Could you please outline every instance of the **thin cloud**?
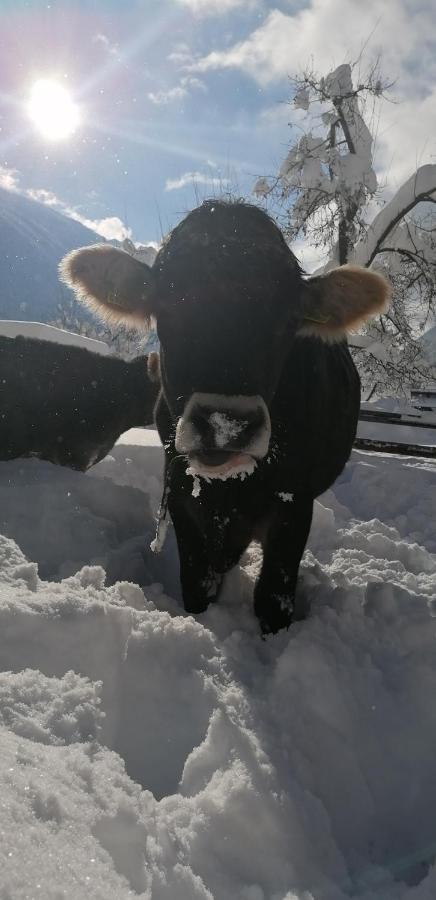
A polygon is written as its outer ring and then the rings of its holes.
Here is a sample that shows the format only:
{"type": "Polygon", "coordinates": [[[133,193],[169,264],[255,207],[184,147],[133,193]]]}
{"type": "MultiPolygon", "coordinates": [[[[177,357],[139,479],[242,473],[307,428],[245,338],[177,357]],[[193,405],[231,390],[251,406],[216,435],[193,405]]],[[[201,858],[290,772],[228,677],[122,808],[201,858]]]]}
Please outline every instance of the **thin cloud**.
{"type": "Polygon", "coordinates": [[[20,193],[45,205],[55,208],[59,208],[62,204],[55,194],[45,189],[38,189],[31,188],[27,189],[20,189],[20,193]]]}
{"type": "Polygon", "coordinates": [[[103,33],[97,33],[93,38],[93,43],[100,44],[106,49],[108,53],[115,56],[119,56],[119,48],[117,44],[111,42],[107,36],[103,33]]]}
{"type": "Polygon", "coordinates": [[[167,90],[163,90],[156,92],[149,92],[147,96],[155,105],[163,105],[168,104],[176,100],[182,99],[188,96],[191,90],[199,90],[206,91],[206,87],[203,81],[196,77],[190,75],[183,77],[178,85],[167,90]]]}
{"type": "Polygon", "coordinates": [[[214,188],[220,189],[229,185],[229,179],[208,175],[198,171],[186,172],[176,179],[167,179],[165,186],[165,191],[179,190],[187,186],[198,185],[203,185],[214,188]]]}
{"type": "Polygon", "coordinates": [[[179,4],[189,8],[195,14],[200,16],[217,15],[222,15],[230,12],[238,8],[243,8],[245,10],[259,6],[259,0],[176,0],[179,4]]]}
{"type": "Polygon", "coordinates": [[[171,53],[167,57],[168,61],[176,65],[180,66],[184,66],[189,65],[194,62],[194,58],[188,44],[180,42],[181,43],[176,44],[171,53]]]}
{"type": "Polygon", "coordinates": [[[131,239],[132,235],[131,229],[126,226],[119,217],[115,216],[98,219],[91,219],[84,217],[75,210],[67,206],[63,205],[62,212],[67,216],[79,222],[86,227],[94,231],[108,240],[116,240],[121,242],[127,238],[131,239]]]}
{"type": "Polygon", "coordinates": [[[156,92],[149,92],[147,95],[149,100],[156,105],[165,105],[177,100],[185,98],[188,94],[188,90],[186,88],[179,85],[170,89],[156,92]]]}
{"type": "Polygon", "coordinates": [[[19,174],[18,170],[0,166],[0,188],[16,193],[54,209],[69,218],[74,220],[108,240],[116,240],[121,242],[126,239],[132,239],[132,230],[126,226],[119,217],[113,216],[97,219],[92,219],[84,216],[75,208],[67,204],[52,192],[42,188],[23,188],[20,184],[19,174]]]}
{"type": "Polygon", "coordinates": [[[4,166],[0,166],[0,187],[6,190],[13,192],[19,192],[19,174],[18,170],[14,169],[10,169],[4,166]]]}

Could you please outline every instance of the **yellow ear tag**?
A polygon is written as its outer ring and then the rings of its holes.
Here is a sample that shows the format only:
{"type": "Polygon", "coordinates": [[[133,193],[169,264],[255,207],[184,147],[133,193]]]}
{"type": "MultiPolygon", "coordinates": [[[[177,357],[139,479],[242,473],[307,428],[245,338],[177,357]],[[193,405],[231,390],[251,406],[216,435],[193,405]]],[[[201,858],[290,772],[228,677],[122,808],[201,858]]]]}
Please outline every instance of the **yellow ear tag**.
{"type": "Polygon", "coordinates": [[[320,325],[326,324],[331,320],[331,316],[322,317],[318,318],[306,316],[303,320],[317,324],[322,324],[320,325]]]}

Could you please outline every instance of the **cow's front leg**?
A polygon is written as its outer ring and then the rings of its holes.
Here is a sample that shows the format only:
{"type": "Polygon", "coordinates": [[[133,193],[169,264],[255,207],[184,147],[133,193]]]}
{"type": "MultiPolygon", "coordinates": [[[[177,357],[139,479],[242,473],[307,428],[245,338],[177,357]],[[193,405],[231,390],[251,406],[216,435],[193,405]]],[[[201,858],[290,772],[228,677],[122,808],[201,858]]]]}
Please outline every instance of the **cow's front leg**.
{"type": "Polygon", "coordinates": [[[205,552],[199,552],[198,541],[195,546],[188,546],[184,540],[178,541],[180,565],[180,576],[184,608],[188,612],[196,615],[206,611],[210,603],[216,600],[222,585],[224,575],[215,570],[208,559],[205,552]]]}
{"type": "Polygon", "coordinates": [[[313,507],[313,498],[287,494],[279,494],[277,503],[274,508],[263,545],[263,565],[254,595],[254,608],[264,634],[275,633],[283,628],[288,628],[294,619],[295,605],[295,592],[299,567],[311,526],[313,507]]]}
{"type": "Polygon", "coordinates": [[[184,606],[186,611],[195,615],[204,612],[210,603],[217,599],[224,576],[222,572],[217,571],[208,541],[183,504],[178,503],[169,505],[178,545],[181,587],[184,606]]]}

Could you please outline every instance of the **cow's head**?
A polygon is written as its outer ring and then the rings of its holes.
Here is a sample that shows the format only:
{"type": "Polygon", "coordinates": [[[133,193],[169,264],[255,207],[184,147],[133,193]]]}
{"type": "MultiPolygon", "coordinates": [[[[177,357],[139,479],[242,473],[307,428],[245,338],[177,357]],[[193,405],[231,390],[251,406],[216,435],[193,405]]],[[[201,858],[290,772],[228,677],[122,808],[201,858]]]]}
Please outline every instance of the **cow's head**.
{"type": "Polygon", "coordinates": [[[151,268],[112,246],[102,245],[73,251],[61,263],[61,276],[86,303],[110,321],[134,323],[145,329],[154,318],[161,346],[160,375],[165,398],[176,425],[176,449],[195,463],[218,469],[239,463],[244,455],[258,460],[267,454],[271,430],[269,408],[278,385],[284,361],[296,336],[311,335],[330,342],[344,339],[346,332],[384,308],[388,295],[388,284],[378,275],[361,268],[342,267],[320,277],[304,280],[297,261],[276,225],[262,210],[246,204],[208,201],[188,215],[170,234],[151,268]]]}

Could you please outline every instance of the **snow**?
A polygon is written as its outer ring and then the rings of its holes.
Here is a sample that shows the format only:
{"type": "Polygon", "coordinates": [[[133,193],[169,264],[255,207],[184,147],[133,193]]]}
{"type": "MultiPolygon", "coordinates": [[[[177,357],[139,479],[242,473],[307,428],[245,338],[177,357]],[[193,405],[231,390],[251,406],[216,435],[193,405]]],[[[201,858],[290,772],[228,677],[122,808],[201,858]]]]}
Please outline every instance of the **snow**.
{"type": "Polygon", "coordinates": [[[394,413],[401,415],[401,424],[382,423],[377,421],[358,421],[357,437],[383,441],[390,441],[399,443],[425,447],[436,447],[436,414],[432,412],[422,412],[406,401],[391,397],[385,397],[373,402],[361,402],[361,410],[394,413]]]}
{"type": "Polygon", "coordinates": [[[265,177],[261,177],[256,180],[253,189],[253,194],[259,197],[264,197],[268,195],[271,191],[271,187],[268,181],[265,177]]]}
{"type": "Polygon", "coordinates": [[[43,340],[69,346],[80,346],[92,352],[102,355],[106,355],[110,354],[109,346],[104,342],[58,328],[53,326],[38,322],[25,322],[9,320],[0,320],[0,336],[5,336],[11,338],[22,336],[29,338],[43,340]]]}
{"type": "Polygon", "coordinates": [[[415,409],[424,410],[432,414],[436,414],[436,381],[427,389],[411,389],[411,401],[415,409]]]}
{"type": "Polygon", "coordinates": [[[309,109],[310,103],[310,96],[309,92],[306,88],[302,87],[295,94],[293,100],[293,105],[295,109],[302,109],[306,111],[309,109]]]}
{"type": "Polygon", "coordinates": [[[213,428],[216,446],[223,448],[233,439],[237,437],[244,429],[247,426],[248,422],[230,417],[225,412],[215,411],[209,417],[209,425],[213,428]]]}
{"type": "Polygon", "coordinates": [[[152,266],[156,258],[158,250],[156,245],[150,244],[146,245],[138,244],[135,245],[129,238],[125,238],[122,243],[122,249],[124,250],[137,259],[149,266],[152,266]]]}
{"type": "Polygon", "coordinates": [[[300,587],[312,607],[309,619],[276,636],[261,641],[251,607],[253,579],[259,566],[259,549],[253,544],[240,567],[228,576],[221,601],[195,620],[180,607],[174,534],[170,530],[163,554],[156,556],[147,550],[161,491],[159,475],[163,455],[152,432],[133,430],[88,474],[71,472],[34,459],[0,463],[0,741],[0,897],[4,900],[84,900],[123,900],[130,897],[170,900],[432,900],[436,894],[434,815],[436,796],[436,619],[435,462],[356,452],[336,485],[317,502],[309,545],[303,561],[300,587]]]}
{"type": "Polygon", "coordinates": [[[376,216],[369,227],[365,236],[355,247],[349,262],[358,265],[366,266],[371,262],[378,251],[383,245],[384,238],[391,232],[393,223],[400,220],[417,202],[436,195],[436,165],[429,164],[420,167],[402,186],[376,216]]]}
{"type": "Polygon", "coordinates": [[[436,366],[436,326],[433,326],[424,333],[421,338],[421,343],[424,356],[432,366],[436,366]]]}
{"type": "Polygon", "coordinates": [[[152,446],[161,448],[161,444],[159,436],[156,430],[152,428],[132,428],[119,437],[117,445],[123,445],[144,446],[148,447],[152,446]]]}
{"type": "Polygon", "coordinates": [[[253,193],[262,198],[271,194],[281,201],[289,197],[287,236],[292,239],[310,236],[312,245],[319,249],[323,247],[329,250],[331,264],[338,262],[337,230],[338,216],[348,220],[352,209],[353,224],[349,236],[351,241],[362,210],[377,190],[378,183],[373,164],[373,138],[362,114],[362,99],[366,92],[375,93],[370,85],[353,84],[353,72],[350,64],[342,64],[319,80],[313,75],[301,75],[294,97],[294,107],[306,113],[304,133],[292,144],[279,170],[277,179],[266,177],[257,178],[253,193]]]}
{"type": "Polygon", "coordinates": [[[353,86],[351,74],[351,68],[349,64],[342,64],[326,76],[322,81],[324,92],[330,97],[338,97],[345,98],[348,94],[353,92],[353,86]]]}
{"type": "MultiPolygon", "coordinates": [[[[279,176],[288,187],[304,187],[309,191],[318,189],[330,194],[333,189],[329,177],[323,172],[322,163],[326,161],[322,139],[309,133],[302,136],[298,143],[291,148],[279,170],[279,176]]],[[[304,202],[308,203],[307,197],[304,202]]]]}

